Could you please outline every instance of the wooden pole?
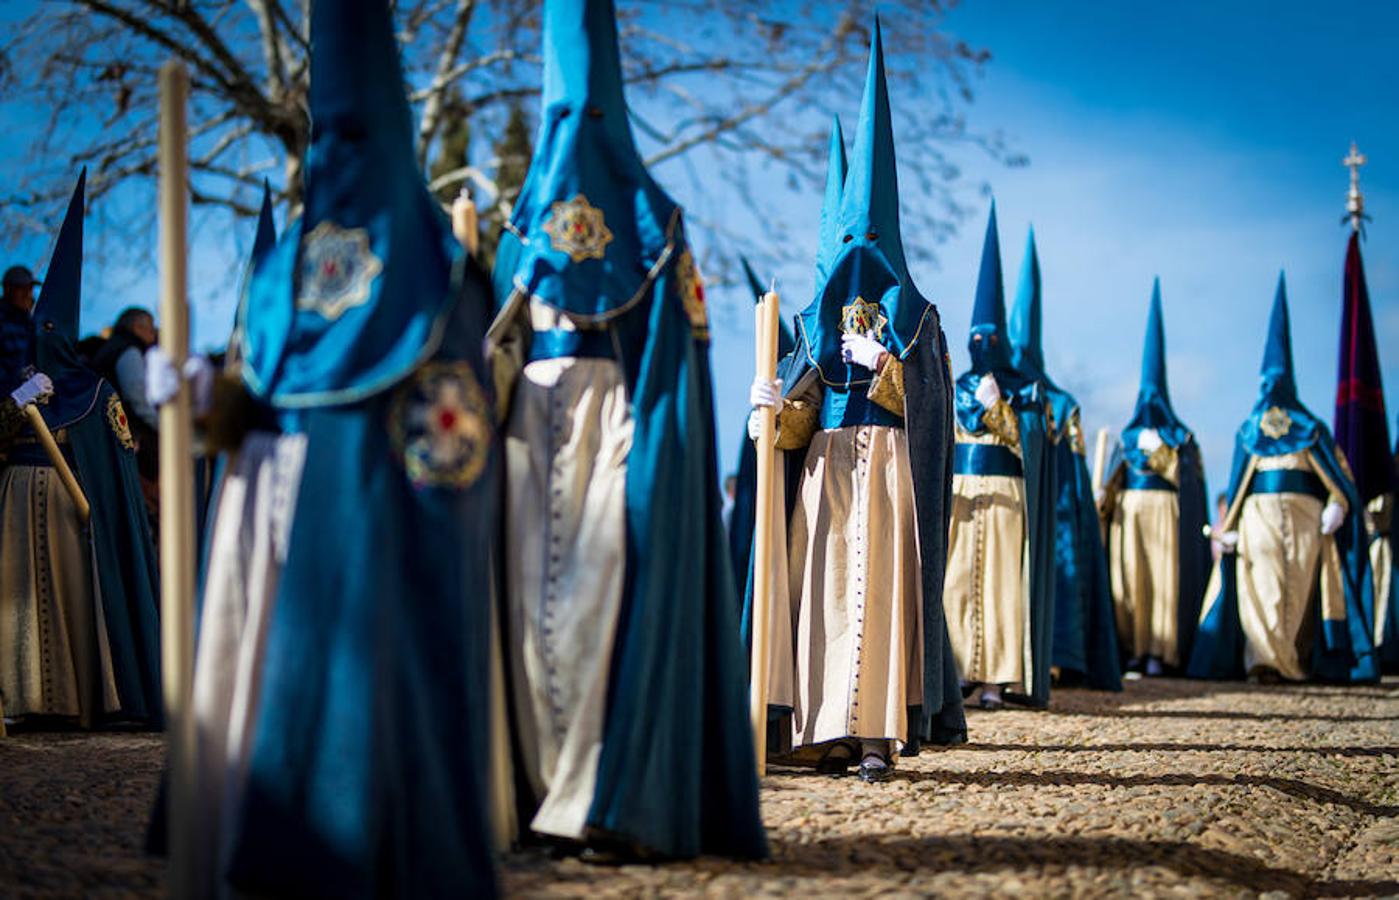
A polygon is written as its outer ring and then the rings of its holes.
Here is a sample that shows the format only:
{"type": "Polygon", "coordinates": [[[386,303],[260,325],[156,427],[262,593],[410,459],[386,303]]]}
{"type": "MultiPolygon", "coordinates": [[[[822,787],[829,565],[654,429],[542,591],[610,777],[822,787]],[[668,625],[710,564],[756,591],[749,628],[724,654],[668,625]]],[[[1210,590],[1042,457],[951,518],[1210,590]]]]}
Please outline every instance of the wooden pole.
{"type": "MultiPolygon", "coordinates": [[[[162,669],[167,729],[169,780],[168,801],[169,886],[172,897],[186,897],[195,894],[192,847],[197,821],[194,811],[193,782],[196,725],[190,708],[193,658],[193,601],[195,590],[195,539],[191,404],[190,387],[182,382],[176,396],[159,410],[159,475],[162,669]]],[[[160,344],[177,372],[182,370],[188,354],[187,256],[188,164],[187,110],[189,81],[185,66],[173,60],[163,65],[159,73],[160,115],[158,145],[160,236],[160,344]]]]}
{"type": "Polygon", "coordinates": [[[1109,431],[1108,427],[1101,427],[1097,434],[1092,475],[1092,484],[1095,495],[1103,488],[1109,440],[1109,431]]]}
{"type": "MultiPolygon", "coordinates": [[[[752,726],[754,730],[757,770],[760,777],[765,775],[767,726],[767,696],[769,672],[770,616],[772,605],[772,541],[771,529],[774,504],[774,483],[776,415],[774,409],[765,407],[759,411],[759,433],[756,442],[757,465],[754,544],[751,683],[750,690],[752,726]]],[[[779,322],[779,298],[775,291],[768,291],[758,305],[756,315],[755,371],[758,378],[769,380],[775,379],[779,322]]]]}
{"type": "Polygon", "coordinates": [[[76,508],[81,524],[87,524],[90,518],[90,505],[65,457],[64,457],[39,409],[33,404],[29,404],[22,408],[40,443],[53,465],[59,477],[76,508]]]}

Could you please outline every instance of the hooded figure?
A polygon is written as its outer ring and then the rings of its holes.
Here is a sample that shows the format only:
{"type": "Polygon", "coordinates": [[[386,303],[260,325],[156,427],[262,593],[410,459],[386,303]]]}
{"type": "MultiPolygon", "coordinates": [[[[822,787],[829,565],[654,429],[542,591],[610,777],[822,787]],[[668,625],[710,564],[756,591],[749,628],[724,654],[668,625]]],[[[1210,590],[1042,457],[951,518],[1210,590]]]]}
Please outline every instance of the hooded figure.
{"type": "MultiPolygon", "coordinates": [[[[747,581],[755,526],[756,454],[753,442],[746,436],[746,427],[740,448],[733,505],[728,524],[729,549],[737,584],[743,584],[747,581]]],[[[742,261],[749,290],[757,303],[768,291],[744,257],[742,261]]],[[[785,323],[779,323],[778,358],[782,358],[791,352],[794,342],[792,331],[785,323]]]]}
{"type": "Polygon", "coordinates": [[[968,688],[982,685],[981,706],[993,709],[1002,706],[1004,690],[1014,690],[1017,700],[1036,707],[1048,706],[1054,609],[1055,467],[1048,438],[1045,395],[1038,381],[1012,366],[995,211],[993,203],[985,237],[970,337],[971,369],[957,380],[953,499],[945,604],[959,671],[968,688]]]}
{"type": "Polygon", "coordinates": [[[1119,637],[1129,671],[1157,675],[1186,665],[1211,559],[1209,541],[1204,530],[1207,518],[1203,463],[1193,435],[1177,417],[1171,405],[1167,383],[1164,329],[1159,280],[1154,282],[1143,355],[1141,383],[1135,413],[1122,435],[1123,455],[1106,482],[1104,504],[1108,527],[1108,555],[1119,637]]]}
{"type": "Polygon", "coordinates": [[[1285,283],[1280,276],[1262,367],[1260,399],[1238,432],[1229,488],[1229,508],[1220,527],[1226,552],[1214,568],[1189,663],[1189,674],[1194,677],[1300,681],[1310,677],[1329,681],[1358,682],[1377,680],[1379,671],[1373,643],[1373,587],[1369,574],[1362,505],[1345,461],[1327,429],[1300,402],[1294,378],[1285,283]]]}
{"type": "Polygon", "coordinates": [[[0,705],[7,717],[71,717],[87,728],[114,719],[158,725],[162,722],[157,563],[135,463],[134,443],[125,411],[114,389],[79,362],[75,347],[80,322],[85,172],[79,179],[53,251],[44,288],[34,311],[34,365],[38,372],[0,403],[0,611],[0,705]],[[35,401],[92,509],[85,524],[19,406],[35,401]]]}
{"type": "Polygon", "coordinates": [[[490,539],[497,513],[497,445],[481,349],[489,300],[488,277],[463,251],[419,172],[391,17],[386,0],[317,0],[311,18],[311,140],[303,182],[304,212],[269,249],[263,223],[230,354],[242,396],[216,388],[210,428],[228,454],[212,514],[192,699],[198,723],[196,889],[204,897],[236,891],[283,896],[479,896],[495,892],[491,842],[486,826],[490,647],[490,539]]]}
{"type": "Polygon", "coordinates": [[[544,74],[540,131],[531,165],[495,260],[497,315],[488,335],[500,417],[506,432],[506,510],[500,534],[506,631],[523,817],[532,832],[595,856],[680,858],[706,853],[748,857],[765,856],[733,581],[720,511],[706,306],[679,207],[650,179],[633,142],[624,95],[614,8],[612,0],[547,0],[543,10],[544,74]]]}
{"type": "Polygon", "coordinates": [[[1105,550],[1089,471],[1079,403],[1072,395],[1057,386],[1046,374],[1042,345],[1041,277],[1033,231],[1030,231],[1016,299],[1009,321],[1013,363],[1019,371],[1040,383],[1048,415],[1047,434],[1055,484],[1055,591],[1052,661],[1063,683],[1083,683],[1094,689],[1118,691],[1122,686],[1115,618],[1105,550]]]}
{"type": "Polygon", "coordinates": [[[890,777],[896,754],[914,754],[924,740],[944,744],[965,741],[966,727],[942,607],[950,471],[951,417],[946,350],[937,309],[920,294],[908,273],[901,240],[893,138],[879,24],[876,20],[864,97],[848,175],[839,189],[843,156],[834,145],[821,231],[816,297],[796,319],[796,347],[779,365],[777,382],[754,381],[752,404],[777,406],[777,494],[788,502],[775,506],[772,533],[774,572],[769,698],[770,748],[834,775],[858,761],[861,778],[875,782],[890,777]]]}

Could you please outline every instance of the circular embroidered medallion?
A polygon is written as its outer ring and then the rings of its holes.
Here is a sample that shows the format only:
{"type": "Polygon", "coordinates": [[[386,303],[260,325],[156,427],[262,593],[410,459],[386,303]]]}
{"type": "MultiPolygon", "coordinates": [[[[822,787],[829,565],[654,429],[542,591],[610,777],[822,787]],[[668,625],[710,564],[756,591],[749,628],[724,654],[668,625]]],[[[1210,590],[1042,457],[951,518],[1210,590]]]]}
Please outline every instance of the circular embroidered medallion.
{"type": "Polygon", "coordinates": [[[394,446],[410,479],[419,486],[467,487],[479,477],[488,458],[492,433],[491,412],[486,396],[468,362],[457,361],[427,363],[397,390],[390,408],[390,428],[394,446]]]}
{"type": "Polygon", "coordinates": [[[704,339],[708,339],[707,309],[702,279],[697,266],[689,249],[685,249],[677,260],[675,274],[678,291],[695,336],[704,339]]]}
{"type": "Polygon", "coordinates": [[[878,303],[868,301],[858,295],[850,304],[842,307],[841,330],[843,334],[853,334],[866,335],[877,341],[882,341],[883,332],[888,323],[888,319],[883,313],[878,303]]]}
{"type": "Polygon", "coordinates": [[[117,394],[113,393],[108,395],[106,406],[106,416],[109,426],[116,437],[121,446],[128,450],[135,450],[135,444],[126,412],[117,394]]]}
{"type": "Polygon", "coordinates": [[[1279,439],[1285,436],[1291,429],[1292,421],[1287,412],[1279,407],[1274,406],[1265,411],[1260,420],[1260,431],[1269,438],[1279,439]]]}
{"type": "Polygon", "coordinates": [[[572,262],[578,263],[588,259],[603,259],[607,245],[612,241],[613,235],[605,224],[603,212],[590,204],[585,195],[579,193],[567,201],[559,201],[552,204],[551,217],[543,226],[543,230],[550,235],[552,249],[567,254],[572,262]]]}
{"type": "Polygon", "coordinates": [[[363,228],[345,229],[330,221],[323,221],[304,239],[301,248],[300,287],[296,302],[297,309],[312,311],[331,321],[336,320],[348,310],[366,303],[370,296],[372,284],[383,268],[382,262],[371,249],[368,232],[363,228]]]}

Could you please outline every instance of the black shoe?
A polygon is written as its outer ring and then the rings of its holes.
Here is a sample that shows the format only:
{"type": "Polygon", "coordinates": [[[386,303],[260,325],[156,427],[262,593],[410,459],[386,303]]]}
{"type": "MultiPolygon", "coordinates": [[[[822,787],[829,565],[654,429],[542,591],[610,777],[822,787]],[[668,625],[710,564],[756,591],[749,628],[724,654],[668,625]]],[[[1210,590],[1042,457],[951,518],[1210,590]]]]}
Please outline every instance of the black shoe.
{"type": "Polygon", "coordinates": [[[894,772],[892,765],[885,759],[873,754],[868,754],[860,763],[858,775],[861,781],[868,783],[879,783],[887,781],[893,778],[894,772]]]}
{"type": "Polygon", "coordinates": [[[1283,682],[1280,673],[1271,668],[1265,667],[1259,667],[1249,674],[1246,681],[1251,684],[1268,685],[1277,685],[1283,682]]]}
{"type": "Polygon", "coordinates": [[[848,743],[838,742],[832,746],[816,765],[816,770],[818,774],[840,777],[847,775],[850,767],[854,761],[854,752],[848,743]]]}

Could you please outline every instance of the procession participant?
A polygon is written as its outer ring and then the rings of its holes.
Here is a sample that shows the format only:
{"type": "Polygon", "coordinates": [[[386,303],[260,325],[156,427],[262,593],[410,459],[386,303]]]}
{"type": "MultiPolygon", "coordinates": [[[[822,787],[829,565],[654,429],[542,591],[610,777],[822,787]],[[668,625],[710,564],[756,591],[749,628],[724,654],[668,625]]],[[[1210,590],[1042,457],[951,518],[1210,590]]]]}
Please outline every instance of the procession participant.
{"type": "Polygon", "coordinates": [[[1342,682],[1376,681],[1379,671],[1373,644],[1373,603],[1361,503],[1345,461],[1327,429],[1299,400],[1294,376],[1285,283],[1280,275],[1262,366],[1260,399],[1238,432],[1230,483],[1230,507],[1224,523],[1227,553],[1213,571],[1189,665],[1189,675],[1206,678],[1248,678],[1266,683],[1318,679],[1342,682]]]}
{"type": "Polygon", "coordinates": [[[543,11],[544,80],[537,148],[495,261],[497,316],[490,330],[493,375],[506,432],[507,503],[501,535],[504,604],[523,814],[532,832],[593,859],[678,858],[710,853],[752,858],[765,855],[732,576],[720,515],[706,307],[680,210],[647,173],[633,141],[623,89],[614,7],[611,0],[546,0],[543,11]]]}
{"type": "Polygon", "coordinates": [[[774,750],[796,749],[788,761],[816,763],[820,771],[841,775],[858,760],[860,778],[871,783],[891,778],[897,755],[916,752],[923,741],[944,744],[964,742],[967,730],[941,605],[950,491],[951,411],[945,343],[936,307],[920,294],[907,269],[900,231],[895,157],[880,30],[876,20],[857,135],[843,191],[834,191],[843,162],[834,132],[815,299],[796,319],[796,348],[780,363],[777,381],[755,380],[751,398],[756,409],[776,406],[777,496],[793,498],[774,507],[774,569],[769,714],[792,724],[774,750]]]}
{"type": "MultiPolygon", "coordinates": [[[[734,485],[734,499],[728,523],[729,549],[737,584],[747,583],[754,532],[757,460],[753,441],[747,436],[746,420],[742,438],[734,485]]],[[[741,258],[749,290],[756,302],[760,302],[767,290],[751,267],[746,258],[741,258]]],[[[778,359],[784,358],[791,351],[795,343],[791,328],[779,320],[778,359]]]]}
{"type": "Polygon", "coordinates": [[[44,289],[34,311],[33,362],[39,371],[0,402],[0,538],[0,703],[9,717],[69,717],[85,727],[121,720],[158,726],[162,720],[156,558],[142,501],[129,422],[114,388],[79,363],[74,347],[80,325],[85,172],[79,179],[54,248],[44,289]],[[22,409],[35,402],[90,510],[87,522],[22,409]]]}
{"type": "Polygon", "coordinates": [[[1207,498],[1201,454],[1193,435],[1173,411],[1168,390],[1162,308],[1159,279],[1154,283],[1143,353],[1141,382],[1134,415],[1122,435],[1123,457],[1107,481],[1102,505],[1109,523],[1108,554],[1118,633],[1129,677],[1158,676],[1187,664],[1211,558],[1209,540],[1205,534],[1207,498]]]}
{"type": "Polygon", "coordinates": [[[1052,660],[1060,684],[1082,683],[1094,689],[1117,691],[1122,688],[1118,642],[1106,553],[1087,461],[1080,406],[1073,396],[1058,386],[1047,376],[1042,347],[1041,276],[1033,230],[1029,234],[1016,298],[1009,323],[1014,368],[1040,383],[1048,415],[1047,432],[1055,482],[1055,591],[1052,660]]]}
{"type": "Polygon", "coordinates": [[[945,602],[952,641],[967,696],[981,688],[980,707],[1000,709],[1010,691],[1029,706],[1044,707],[1049,701],[1054,607],[1055,469],[1048,438],[1045,396],[1038,382],[1012,366],[994,202],[988,221],[973,312],[970,343],[971,367],[956,382],[956,445],[953,461],[953,498],[945,602]]]}
{"type": "Polygon", "coordinates": [[[11,266],[3,275],[0,299],[0,394],[9,394],[30,376],[26,371],[33,366],[33,327],[31,316],[34,305],[34,287],[41,284],[25,266],[11,266]]]}
{"type": "Polygon", "coordinates": [[[497,449],[481,350],[489,279],[459,245],[415,162],[411,117],[386,0],[317,0],[311,17],[310,144],[303,178],[304,210],[275,246],[255,258],[230,356],[241,390],[221,380],[214,388],[207,435],[230,454],[218,491],[207,557],[193,693],[194,716],[200,723],[196,785],[202,825],[195,866],[201,896],[242,892],[283,896],[478,896],[495,891],[488,806],[491,534],[497,515],[497,449]]]}

